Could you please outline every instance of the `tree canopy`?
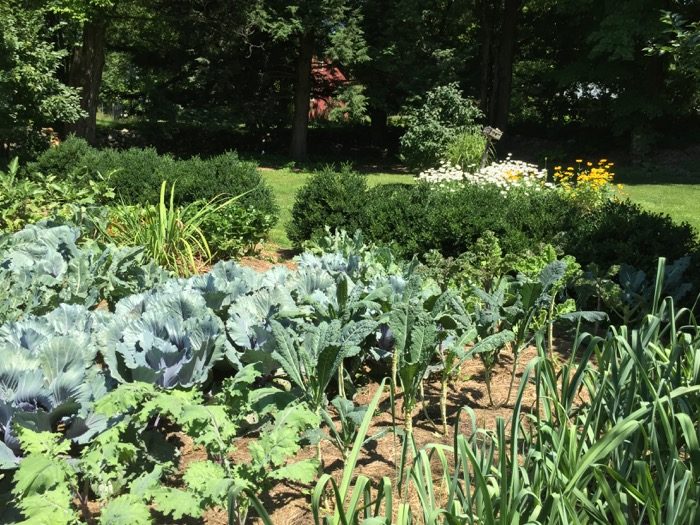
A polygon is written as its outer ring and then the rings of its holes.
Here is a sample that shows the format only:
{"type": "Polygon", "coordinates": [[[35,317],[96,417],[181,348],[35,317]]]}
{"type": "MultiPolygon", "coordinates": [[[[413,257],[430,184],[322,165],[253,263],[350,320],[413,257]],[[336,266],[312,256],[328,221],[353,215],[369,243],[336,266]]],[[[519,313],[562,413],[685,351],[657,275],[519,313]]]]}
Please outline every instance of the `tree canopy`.
{"type": "Polygon", "coordinates": [[[407,115],[431,89],[457,82],[464,96],[476,100],[484,116],[482,124],[555,133],[575,127],[626,139],[633,155],[643,157],[670,122],[697,119],[700,102],[700,5],[682,0],[630,0],[622,3],[603,0],[435,0],[292,0],[131,1],[95,0],[0,0],[1,19],[0,126],[4,145],[17,140],[17,131],[51,127],[95,141],[97,108],[116,116],[126,114],[147,120],[187,121],[228,126],[257,133],[288,129],[292,159],[306,158],[311,100],[323,99],[324,117],[337,122],[372,124],[372,140],[383,141],[389,116],[407,115]]]}

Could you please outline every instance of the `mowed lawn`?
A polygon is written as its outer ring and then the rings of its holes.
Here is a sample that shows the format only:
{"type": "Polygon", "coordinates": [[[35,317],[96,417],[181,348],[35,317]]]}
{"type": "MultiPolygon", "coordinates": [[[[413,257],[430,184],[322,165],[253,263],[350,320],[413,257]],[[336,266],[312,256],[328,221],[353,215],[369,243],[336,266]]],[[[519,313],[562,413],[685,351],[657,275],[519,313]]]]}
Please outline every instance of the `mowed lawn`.
{"type": "Polygon", "coordinates": [[[658,213],[664,213],[670,215],[676,222],[689,222],[700,234],[700,173],[695,162],[686,162],[674,167],[666,166],[661,166],[649,168],[620,168],[618,180],[624,185],[623,194],[646,209],[658,213]]]}
{"type": "Polygon", "coordinates": [[[654,212],[669,214],[676,222],[688,222],[700,233],[700,184],[688,185],[675,184],[661,185],[628,185],[624,187],[624,193],[628,195],[631,200],[638,203],[646,209],[654,212]]]}
{"type": "MultiPolygon", "coordinates": [[[[676,222],[688,222],[700,233],[700,174],[685,175],[681,179],[677,175],[673,177],[663,174],[653,178],[646,174],[641,174],[633,170],[622,170],[620,181],[624,183],[623,194],[650,211],[669,214],[676,222]]],[[[312,174],[307,171],[297,172],[286,169],[275,170],[262,168],[261,172],[274,191],[281,210],[279,221],[271,233],[270,241],[284,249],[292,248],[284,228],[291,217],[291,211],[297,191],[312,174]]],[[[376,173],[367,175],[369,186],[392,183],[411,183],[415,180],[412,175],[400,174],[376,173]]]]}
{"type": "MultiPolygon", "coordinates": [[[[280,209],[280,218],[270,235],[270,242],[284,249],[291,248],[291,243],[286,234],[285,227],[291,218],[291,212],[297,192],[311,175],[309,171],[296,172],[286,169],[275,170],[264,167],[261,171],[264,178],[270,185],[275,193],[280,209]]],[[[414,177],[410,175],[402,174],[372,173],[367,175],[368,185],[372,187],[380,184],[401,183],[413,183],[414,177]]]]}

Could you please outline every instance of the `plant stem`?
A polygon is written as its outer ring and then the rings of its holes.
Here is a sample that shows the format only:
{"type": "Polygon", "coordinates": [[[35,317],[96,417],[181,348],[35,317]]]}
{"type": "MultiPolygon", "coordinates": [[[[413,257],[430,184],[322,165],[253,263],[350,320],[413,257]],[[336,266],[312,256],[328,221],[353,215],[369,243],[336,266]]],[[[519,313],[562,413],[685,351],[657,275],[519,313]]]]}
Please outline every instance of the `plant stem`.
{"type": "Polygon", "coordinates": [[[441,392],[440,405],[442,425],[443,434],[447,436],[447,406],[448,384],[448,375],[443,375],[441,383],[441,392]]]}
{"type": "Polygon", "coordinates": [[[485,373],[485,380],[488,398],[489,398],[490,407],[493,407],[494,405],[492,397],[491,388],[491,370],[490,368],[486,368],[485,373]]]}
{"type": "Polygon", "coordinates": [[[343,398],[347,397],[346,396],[345,388],[344,383],[344,366],[341,360],[338,369],[338,395],[343,398]]]}
{"type": "Polygon", "coordinates": [[[553,323],[554,323],[553,319],[555,303],[556,299],[556,295],[553,293],[549,308],[548,317],[548,352],[551,359],[553,355],[553,330],[554,332],[553,323]]]}
{"type": "Polygon", "coordinates": [[[510,384],[508,389],[507,398],[505,402],[505,406],[509,404],[512,393],[512,389],[514,385],[515,377],[517,371],[517,367],[519,356],[520,350],[519,348],[513,351],[514,359],[513,366],[511,372],[510,384]]]}
{"type": "Polygon", "coordinates": [[[398,391],[397,378],[398,363],[399,355],[398,356],[399,351],[398,348],[395,348],[393,353],[392,360],[392,368],[391,383],[396,393],[398,391]]]}

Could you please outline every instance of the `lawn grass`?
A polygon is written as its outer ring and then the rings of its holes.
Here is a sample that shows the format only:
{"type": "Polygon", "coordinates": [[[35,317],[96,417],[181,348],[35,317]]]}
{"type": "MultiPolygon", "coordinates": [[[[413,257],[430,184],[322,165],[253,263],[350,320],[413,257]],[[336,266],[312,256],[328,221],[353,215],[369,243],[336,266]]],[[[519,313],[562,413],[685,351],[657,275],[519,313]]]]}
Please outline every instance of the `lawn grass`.
{"type": "MultiPolygon", "coordinates": [[[[297,192],[311,175],[310,171],[294,171],[287,169],[273,169],[265,168],[260,171],[264,178],[271,186],[275,194],[280,210],[280,218],[270,235],[270,242],[277,245],[283,249],[290,249],[292,245],[286,234],[285,228],[291,217],[291,212],[297,192]]],[[[373,173],[367,175],[368,185],[372,187],[380,184],[399,183],[411,183],[415,180],[412,176],[404,174],[373,173]]]]}
{"type": "Polygon", "coordinates": [[[693,226],[700,235],[700,172],[692,162],[672,167],[621,168],[618,172],[618,180],[624,185],[623,194],[652,212],[668,214],[677,222],[687,222],[693,226]]]}

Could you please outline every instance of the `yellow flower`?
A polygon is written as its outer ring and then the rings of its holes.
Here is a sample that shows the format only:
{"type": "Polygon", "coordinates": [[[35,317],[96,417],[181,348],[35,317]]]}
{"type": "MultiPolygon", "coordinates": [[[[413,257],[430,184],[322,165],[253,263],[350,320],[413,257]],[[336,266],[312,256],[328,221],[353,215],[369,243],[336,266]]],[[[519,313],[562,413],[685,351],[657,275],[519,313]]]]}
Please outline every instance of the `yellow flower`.
{"type": "Polygon", "coordinates": [[[589,161],[586,163],[588,167],[589,167],[593,166],[592,162],[589,161]]]}
{"type": "Polygon", "coordinates": [[[580,163],[579,164],[583,162],[583,161],[582,159],[578,159],[577,158],[576,163],[580,163]]]}

